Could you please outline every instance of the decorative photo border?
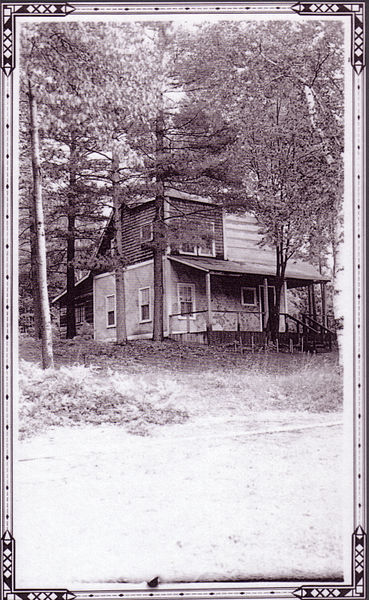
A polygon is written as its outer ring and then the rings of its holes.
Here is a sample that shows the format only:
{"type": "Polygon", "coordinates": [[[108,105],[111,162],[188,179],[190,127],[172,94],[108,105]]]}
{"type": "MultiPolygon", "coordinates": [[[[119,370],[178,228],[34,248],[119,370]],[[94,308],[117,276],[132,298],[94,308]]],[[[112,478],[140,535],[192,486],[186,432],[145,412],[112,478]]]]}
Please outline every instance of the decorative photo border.
{"type": "Polygon", "coordinates": [[[364,365],[365,344],[364,295],[365,274],[364,243],[365,235],[364,156],[364,70],[365,64],[364,3],[328,2],[322,3],[300,2],[244,2],[201,2],[194,4],[182,2],[159,2],[71,3],[16,2],[1,5],[1,123],[2,199],[0,219],[2,245],[0,250],[1,294],[1,414],[2,442],[1,483],[2,488],[1,587],[1,600],[56,600],[124,598],[128,600],[154,598],[254,598],[366,598],[366,571],[368,567],[366,553],[366,509],[365,500],[366,478],[365,448],[366,444],[364,365]],[[15,581],[16,545],[13,536],[13,486],[13,397],[16,379],[17,359],[16,349],[17,315],[16,303],[18,282],[16,278],[17,244],[13,224],[17,217],[14,142],[14,113],[16,105],[13,76],[16,65],[16,27],[21,17],[42,16],[64,18],[71,14],[81,16],[112,16],[121,14],[142,15],[173,14],[222,14],[296,14],[306,16],[339,16],[349,19],[351,27],[351,48],[353,115],[352,123],[353,175],[352,179],[353,215],[352,233],[353,239],[353,305],[354,309],[352,339],[354,351],[353,362],[353,442],[354,446],[353,485],[353,517],[355,529],[352,534],[352,577],[350,585],[311,583],[298,587],[292,582],[277,582],[231,586],[227,583],[207,588],[205,584],[174,586],[165,585],[156,590],[133,589],[88,591],[70,591],[66,589],[17,589],[15,581]]]}

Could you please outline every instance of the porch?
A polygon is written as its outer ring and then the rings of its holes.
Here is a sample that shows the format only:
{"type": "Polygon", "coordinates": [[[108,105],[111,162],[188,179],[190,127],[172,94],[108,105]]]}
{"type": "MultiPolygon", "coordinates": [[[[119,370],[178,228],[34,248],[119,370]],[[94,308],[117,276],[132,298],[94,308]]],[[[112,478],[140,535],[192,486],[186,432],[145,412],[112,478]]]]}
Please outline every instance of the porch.
{"type": "Polygon", "coordinates": [[[299,273],[295,267],[284,283],[281,295],[281,307],[278,336],[272,345],[269,330],[269,318],[275,302],[275,277],[271,266],[258,264],[258,266],[214,259],[199,259],[183,257],[170,257],[172,268],[171,282],[176,282],[178,295],[176,303],[170,300],[168,314],[168,337],[173,340],[212,345],[233,346],[241,351],[248,349],[252,351],[273,347],[278,351],[320,351],[331,350],[335,339],[335,334],[328,326],[325,285],[328,280],[320,275],[309,265],[299,265],[299,273]],[[308,312],[296,316],[290,315],[287,295],[288,289],[307,287],[308,312]],[[317,310],[315,288],[317,284],[320,288],[321,308],[317,310]]]}
{"type": "MultiPolygon", "coordinates": [[[[235,318],[236,326],[233,330],[214,330],[208,327],[201,330],[191,331],[191,318],[194,313],[180,314],[186,317],[186,331],[174,333],[170,330],[167,338],[180,342],[222,346],[230,347],[239,352],[248,351],[265,351],[269,348],[279,352],[322,352],[331,351],[335,346],[337,338],[336,333],[333,329],[329,329],[314,319],[310,315],[302,314],[297,318],[285,313],[280,313],[280,319],[285,322],[284,330],[278,332],[275,343],[272,342],[269,331],[252,331],[243,329],[241,325],[242,321],[242,313],[234,311],[216,311],[227,316],[231,315],[235,318]]],[[[204,316],[205,311],[197,311],[195,314],[204,316]]],[[[179,315],[170,315],[174,317],[179,315]]]]}

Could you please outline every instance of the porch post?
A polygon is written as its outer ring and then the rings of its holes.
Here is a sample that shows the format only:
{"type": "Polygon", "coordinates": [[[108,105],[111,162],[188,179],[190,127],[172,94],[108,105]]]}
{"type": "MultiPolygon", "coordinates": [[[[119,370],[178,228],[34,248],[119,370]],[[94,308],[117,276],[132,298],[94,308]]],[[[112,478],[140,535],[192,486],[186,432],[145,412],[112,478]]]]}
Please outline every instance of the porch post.
{"type": "Polygon", "coordinates": [[[269,318],[269,312],[268,291],[268,282],[267,278],[264,278],[263,284],[264,286],[263,290],[264,294],[264,329],[268,328],[267,327],[268,322],[269,318]]]}
{"type": "Polygon", "coordinates": [[[282,318],[280,318],[280,330],[285,331],[287,330],[287,319],[285,315],[288,313],[287,294],[287,282],[285,281],[283,282],[282,295],[282,300],[283,312],[284,314],[282,318]]]}
{"type": "Polygon", "coordinates": [[[311,284],[308,284],[308,314],[311,318],[312,314],[312,299],[311,288],[311,284]]]}
{"type": "Polygon", "coordinates": [[[316,321],[317,317],[316,310],[315,291],[314,282],[311,286],[311,290],[312,306],[312,315],[314,320],[316,321]]]}
{"type": "Polygon", "coordinates": [[[327,327],[327,310],[326,289],[326,282],[321,282],[321,292],[322,312],[322,323],[324,327],[327,327]]]}
{"type": "Polygon", "coordinates": [[[212,327],[213,321],[212,317],[211,298],[211,289],[210,272],[206,272],[205,277],[206,288],[207,308],[207,330],[208,332],[212,331],[212,327]]]}

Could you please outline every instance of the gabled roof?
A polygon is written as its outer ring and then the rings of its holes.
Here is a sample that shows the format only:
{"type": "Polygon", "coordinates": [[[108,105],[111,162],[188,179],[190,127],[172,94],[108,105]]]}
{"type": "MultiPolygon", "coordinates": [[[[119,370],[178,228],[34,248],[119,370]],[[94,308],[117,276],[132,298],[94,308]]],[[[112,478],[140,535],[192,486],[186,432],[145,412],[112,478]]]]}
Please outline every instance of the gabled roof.
{"type": "MultiPolygon", "coordinates": [[[[275,262],[269,253],[265,253],[265,260],[258,258],[257,262],[251,259],[242,262],[203,257],[168,256],[170,260],[203,271],[213,273],[235,275],[249,274],[269,276],[275,276],[276,272],[276,266],[275,262]]],[[[320,275],[318,271],[311,265],[302,261],[291,261],[287,264],[286,273],[286,278],[315,282],[330,281],[327,277],[320,275]]]]}

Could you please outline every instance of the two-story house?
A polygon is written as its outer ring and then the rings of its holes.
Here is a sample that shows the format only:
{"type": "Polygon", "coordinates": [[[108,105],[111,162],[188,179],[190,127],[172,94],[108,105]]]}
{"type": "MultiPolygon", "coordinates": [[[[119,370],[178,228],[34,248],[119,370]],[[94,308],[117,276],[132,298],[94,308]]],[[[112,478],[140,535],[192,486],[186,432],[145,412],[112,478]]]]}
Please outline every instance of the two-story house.
{"type": "MultiPolygon", "coordinates": [[[[164,256],[164,293],[163,297],[164,335],[176,339],[204,342],[208,339],[206,332],[212,331],[213,339],[232,337],[232,332],[265,332],[275,292],[275,251],[260,244],[261,234],[254,216],[228,214],[210,199],[198,197],[168,188],[165,203],[165,221],[169,229],[168,244],[164,256]],[[180,236],[181,224],[193,232],[186,241],[180,236]]],[[[123,252],[126,261],[125,282],[126,322],[128,339],[151,338],[153,331],[153,253],[150,243],[153,237],[154,200],[129,203],[122,208],[123,252]]],[[[90,273],[76,284],[76,312],[77,324],[86,321],[93,324],[95,341],[115,341],[115,272],[95,272],[90,273]]],[[[286,280],[282,291],[280,329],[284,332],[288,310],[288,289],[309,286],[309,302],[313,303],[314,284],[320,284],[323,290],[322,296],[324,305],[324,288],[327,279],[308,263],[290,260],[287,267],[286,280]]],[[[98,255],[110,252],[113,229],[111,220],[105,230],[98,248],[98,255]]],[[[64,292],[54,299],[63,311],[66,296],[64,292]]],[[[321,312],[324,320],[327,308],[323,305],[321,312]]]]}

